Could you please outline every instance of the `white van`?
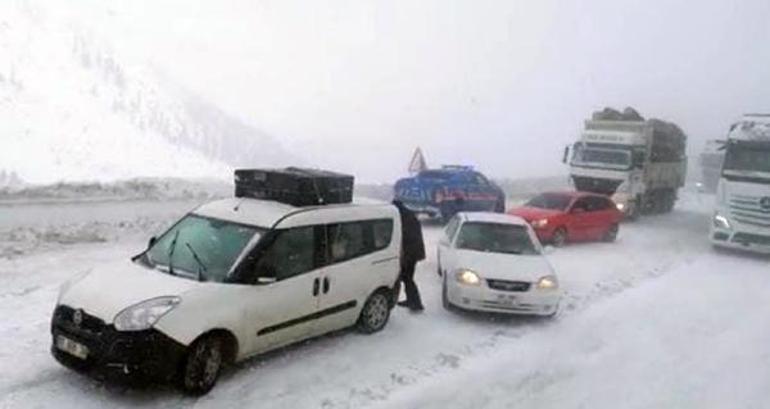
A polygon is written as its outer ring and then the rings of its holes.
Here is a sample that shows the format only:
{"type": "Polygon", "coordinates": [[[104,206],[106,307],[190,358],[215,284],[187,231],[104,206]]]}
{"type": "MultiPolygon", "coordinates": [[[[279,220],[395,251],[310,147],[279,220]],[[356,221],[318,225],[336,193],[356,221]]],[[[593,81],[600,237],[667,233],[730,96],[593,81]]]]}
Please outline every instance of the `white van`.
{"type": "Polygon", "coordinates": [[[350,204],[304,207],[295,207],[276,202],[251,199],[227,199],[206,204],[182,218],[160,237],[151,239],[149,249],[130,260],[120,260],[102,270],[72,279],[63,285],[52,320],[52,354],[66,366],[103,377],[128,375],[131,379],[176,380],[187,394],[205,394],[215,385],[221,366],[298,341],[355,325],[365,334],[381,330],[387,323],[393,304],[393,288],[398,276],[402,226],[397,209],[389,204],[350,204]]]}

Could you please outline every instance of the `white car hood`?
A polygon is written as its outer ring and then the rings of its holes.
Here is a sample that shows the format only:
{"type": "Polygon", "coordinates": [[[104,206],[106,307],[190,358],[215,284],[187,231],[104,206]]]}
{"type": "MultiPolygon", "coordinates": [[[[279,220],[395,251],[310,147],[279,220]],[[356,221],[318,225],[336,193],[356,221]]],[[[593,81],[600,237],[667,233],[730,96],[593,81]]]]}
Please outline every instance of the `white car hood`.
{"type": "Polygon", "coordinates": [[[554,271],[547,259],[541,255],[522,255],[480,252],[467,250],[457,250],[456,257],[456,266],[459,268],[466,268],[474,271],[483,279],[500,279],[504,280],[536,282],[540,278],[547,275],[554,275],[554,271]]]}
{"type": "Polygon", "coordinates": [[[104,320],[108,324],[112,322],[116,314],[124,309],[142,301],[161,296],[178,296],[202,283],[174,276],[138,265],[128,260],[112,263],[92,272],[80,280],[66,287],[60,296],[59,303],[80,310],[104,320]]]}

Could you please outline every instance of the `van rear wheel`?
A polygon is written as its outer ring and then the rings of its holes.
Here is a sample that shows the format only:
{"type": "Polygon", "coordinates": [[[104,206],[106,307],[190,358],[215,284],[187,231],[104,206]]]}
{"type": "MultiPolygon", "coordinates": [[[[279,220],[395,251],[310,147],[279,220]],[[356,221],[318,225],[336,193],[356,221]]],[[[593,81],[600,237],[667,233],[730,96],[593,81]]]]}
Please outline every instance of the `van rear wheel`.
{"type": "Polygon", "coordinates": [[[200,396],[206,394],[215,386],[222,368],[224,360],[223,347],[223,342],[221,338],[214,335],[202,337],[193,343],[183,364],[180,376],[180,388],[187,394],[194,396],[200,396]]]}
{"type": "Polygon", "coordinates": [[[389,298],[384,291],[377,291],[368,298],[362,309],[357,323],[357,327],[360,332],[367,334],[378,332],[384,328],[388,321],[391,310],[390,305],[389,298]]]}

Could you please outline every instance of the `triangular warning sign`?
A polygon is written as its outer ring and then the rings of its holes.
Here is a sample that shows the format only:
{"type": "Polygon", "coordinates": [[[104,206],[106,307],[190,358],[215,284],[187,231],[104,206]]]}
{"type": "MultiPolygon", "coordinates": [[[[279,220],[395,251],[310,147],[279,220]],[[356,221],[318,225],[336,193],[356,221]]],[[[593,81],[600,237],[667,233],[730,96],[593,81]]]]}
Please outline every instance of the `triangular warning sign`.
{"type": "Polygon", "coordinates": [[[418,147],[415,151],[409,164],[408,171],[413,174],[418,173],[427,169],[427,165],[423,154],[421,149],[418,147]]]}

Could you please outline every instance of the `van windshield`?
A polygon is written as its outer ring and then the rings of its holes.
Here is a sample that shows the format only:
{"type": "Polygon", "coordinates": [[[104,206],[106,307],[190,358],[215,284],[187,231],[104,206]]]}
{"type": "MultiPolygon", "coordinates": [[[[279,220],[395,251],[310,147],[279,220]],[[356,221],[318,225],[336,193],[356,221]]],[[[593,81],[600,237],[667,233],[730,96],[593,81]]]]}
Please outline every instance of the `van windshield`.
{"type": "Polygon", "coordinates": [[[227,278],[228,273],[248,243],[259,238],[265,232],[261,228],[190,214],[182,219],[155,242],[155,244],[139,259],[149,266],[179,276],[207,281],[224,282],[227,278]]]}

